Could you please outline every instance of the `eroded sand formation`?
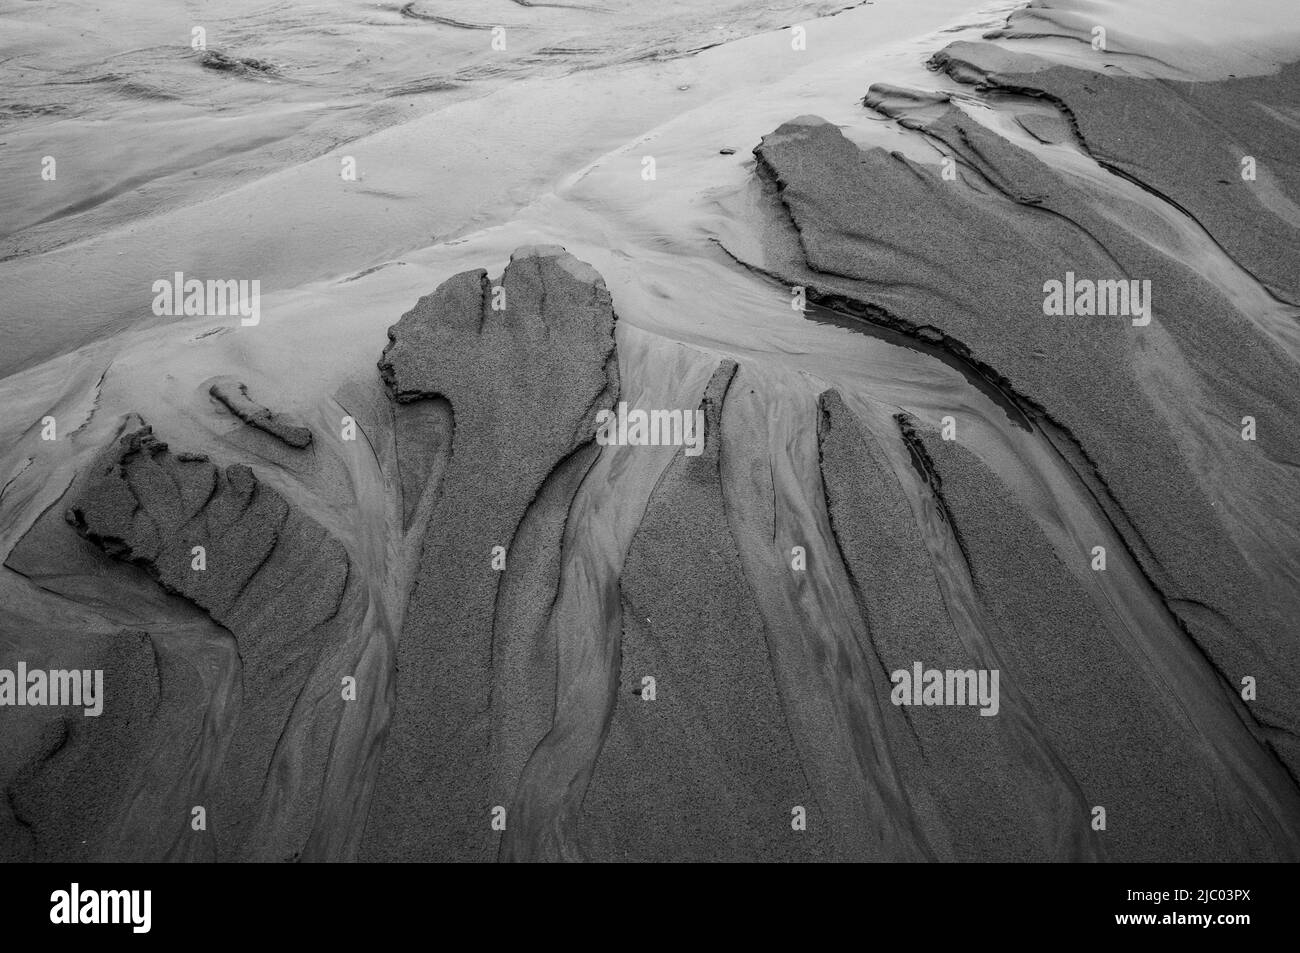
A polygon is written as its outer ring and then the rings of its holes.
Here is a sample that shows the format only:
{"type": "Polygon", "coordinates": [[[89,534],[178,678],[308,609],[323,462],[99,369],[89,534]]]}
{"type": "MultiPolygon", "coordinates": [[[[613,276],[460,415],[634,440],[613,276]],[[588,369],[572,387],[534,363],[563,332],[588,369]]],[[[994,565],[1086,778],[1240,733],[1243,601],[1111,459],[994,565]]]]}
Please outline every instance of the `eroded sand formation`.
{"type": "Polygon", "coordinates": [[[309,446],[312,440],[312,434],[309,428],[289,422],[280,415],[257,403],[249,396],[246,385],[232,381],[217,381],[211,387],[208,392],[233,414],[245,423],[270,435],[297,449],[303,449],[309,446]]]}

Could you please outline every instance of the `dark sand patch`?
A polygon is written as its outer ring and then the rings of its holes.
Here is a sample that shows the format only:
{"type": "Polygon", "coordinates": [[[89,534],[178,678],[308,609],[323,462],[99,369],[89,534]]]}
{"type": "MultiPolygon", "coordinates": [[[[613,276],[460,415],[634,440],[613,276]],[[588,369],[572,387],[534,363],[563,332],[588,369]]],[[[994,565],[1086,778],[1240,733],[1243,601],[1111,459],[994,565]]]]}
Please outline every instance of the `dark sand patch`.
{"type": "MultiPolygon", "coordinates": [[[[45,648],[51,651],[51,668],[103,670],[104,707],[99,717],[85,717],[81,708],[6,709],[6,740],[0,747],[0,784],[4,784],[0,807],[0,856],[9,861],[91,862],[120,857],[120,845],[115,841],[129,813],[130,795],[144,770],[152,745],[160,741],[157,731],[150,730],[155,717],[161,716],[166,730],[174,733],[183,724],[175,704],[160,710],[162,695],[159,667],[150,638],[141,631],[71,638],[61,633],[47,630],[45,648]],[[21,732],[10,722],[27,718],[21,732]]],[[[1,664],[11,669],[18,659],[5,658],[1,664]]],[[[177,813],[170,826],[175,828],[182,819],[177,813]]],[[[168,825],[167,819],[159,817],[158,825],[168,825]]]]}
{"type": "Polygon", "coordinates": [[[273,63],[251,57],[243,57],[229,54],[216,50],[205,50],[200,57],[200,65],[207,69],[237,75],[274,75],[277,71],[273,63]]]}
{"type": "Polygon", "coordinates": [[[1196,219],[1228,253],[1282,299],[1300,304],[1300,274],[1295,255],[1300,243],[1300,217],[1295,204],[1300,195],[1300,162],[1295,147],[1300,100],[1300,63],[1285,64],[1273,75],[1199,82],[1131,78],[1048,64],[1034,57],[1010,53],[991,44],[952,43],[933,57],[932,64],[961,82],[974,83],[993,90],[1047,99],[1062,109],[1091,155],[1107,168],[1162,197],[1196,219]],[[1243,159],[1252,158],[1256,179],[1243,179],[1243,159]]]}
{"type": "Polygon", "coordinates": [[[924,533],[951,533],[940,505],[929,509],[929,525],[922,528],[882,450],[848,410],[835,390],[821,395],[818,430],[821,468],[832,526],[880,669],[875,688],[888,710],[891,751],[907,784],[907,803],[918,806],[933,797],[939,811],[914,813],[917,840],[935,845],[939,859],[1025,861],[1094,859],[1095,850],[1080,833],[1086,810],[1073,778],[1060,774],[1039,749],[1048,746],[1002,697],[999,714],[984,717],[976,707],[893,706],[889,700],[892,671],[912,669],[916,661],[928,669],[971,671],[1001,664],[970,650],[955,628],[937,573],[949,569],[928,550],[924,533]]]}
{"type": "Polygon", "coordinates": [[[623,626],[620,682],[614,715],[585,799],[582,821],[587,850],[593,859],[663,861],[817,860],[828,856],[823,823],[805,779],[787,726],[768,655],[763,622],[743,573],[725,513],[719,472],[722,406],[737,365],[725,360],[712,377],[701,404],[706,416],[704,452],[694,458],[680,451],[659,481],[634,538],[620,581],[623,626]],[[792,830],[792,809],[806,810],[808,830],[792,830]],[[641,698],[646,676],[655,680],[655,701],[641,698]]]}
{"type": "Polygon", "coordinates": [[[1284,859],[1289,851],[1272,843],[1269,830],[1242,805],[1211,752],[1199,741],[1197,731],[1167,699],[1162,686],[1145,678],[1138,663],[1112,637],[1094,603],[1011,492],[959,443],[922,434],[926,454],[942,480],[939,493],[961,542],[980,601],[987,609],[1002,660],[1004,686],[1018,686],[1032,706],[1033,718],[1086,797],[1081,813],[1056,819],[1057,824],[1072,824],[1096,841],[1106,860],[1153,862],[1284,859]],[[1092,832],[1090,809],[1097,804],[1107,809],[1107,831],[1092,832]]]}
{"type": "Polygon", "coordinates": [[[938,170],[877,149],[861,151],[832,126],[807,119],[784,125],[757,149],[760,169],[775,180],[782,202],[798,230],[788,280],[811,285],[814,300],[838,301],[880,323],[901,328],[977,363],[1035,415],[1054,422],[1051,431],[1167,599],[1191,599],[1214,606],[1215,627],[1192,622],[1196,637],[1230,682],[1252,669],[1275,673],[1277,688],[1291,699],[1283,706],[1252,709],[1261,720],[1295,733],[1300,701],[1287,686],[1300,685],[1295,660],[1277,649],[1292,637],[1290,626],[1274,607],[1268,584],[1244,562],[1164,415],[1143,384],[1157,343],[1123,317],[1062,318],[1042,314],[1043,283],[1073,270],[1081,276],[1143,276],[1156,288],[1153,320],[1171,335],[1192,376],[1175,369],[1185,390],[1209,395],[1207,428],[1222,428],[1214,443],[1242,447],[1234,476],[1261,499],[1286,499],[1288,472],[1274,461],[1300,459],[1300,438],[1288,424],[1297,371],[1215,287],[1184,264],[1164,257],[1096,212],[1087,195],[1028,154],[950,111],[920,127],[961,161],[959,181],[943,181],[938,170]],[[1238,439],[1234,414],[1242,406],[1254,407],[1272,423],[1276,440],[1262,456],[1238,439]]]}
{"type": "Polygon", "coordinates": [[[282,415],[272,411],[251,399],[245,384],[235,381],[219,381],[211,385],[209,393],[243,422],[275,437],[293,448],[304,449],[312,443],[312,433],[309,428],[292,423],[282,415]]]}
{"type": "MultiPolygon", "coordinates": [[[[493,726],[506,708],[492,697],[498,676],[513,684],[493,644],[502,575],[492,564],[494,546],[506,548],[507,574],[516,571],[514,546],[521,524],[551,475],[594,439],[596,410],[609,405],[618,389],[612,301],[602,279],[592,268],[555,246],[517,249],[496,288],[482,270],[457,274],[423,299],[392,328],[379,368],[393,398],[403,405],[433,397],[451,405],[452,452],[428,526],[398,650],[396,705],[362,855],[372,859],[489,859],[500,836],[490,828],[493,726]]],[[[561,477],[562,492],[545,492],[543,523],[553,527],[577,483],[561,477]]],[[[504,623],[512,645],[528,638],[517,615],[504,623]]],[[[540,578],[520,585],[545,590],[551,583],[540,578]]],[[[551,547],[559,543],[553,531],[542,530],[551,547]]],[[[522,539],[523,548],[542,557],[537,547],[522,539]]]]}
{"type": "MultiPolygon", "coordinates": [[[[220,802],[209,810],[209,829],[215,831],[223,857],[259,856],[265,845],[244,843],[268,778],[267,769],[290,714],[322,654],[332,649],[344,634],[333,622],[345,601],[351,561],[339,543],[242,464],[219,469],[202,454],[173,453],[136,417],[118,440],[104,451],[66,516],[80,533],[116,558],[140,567],[166,589],[200,606],[235,635],[242,664],[242,705],[222,777],[220,802]],[[203,569],[198,569],[196,547],[202,547],[203,569]]],[[[323,768],[323,750],[301,752],[301,762],[310,776],[323,768]]]]}

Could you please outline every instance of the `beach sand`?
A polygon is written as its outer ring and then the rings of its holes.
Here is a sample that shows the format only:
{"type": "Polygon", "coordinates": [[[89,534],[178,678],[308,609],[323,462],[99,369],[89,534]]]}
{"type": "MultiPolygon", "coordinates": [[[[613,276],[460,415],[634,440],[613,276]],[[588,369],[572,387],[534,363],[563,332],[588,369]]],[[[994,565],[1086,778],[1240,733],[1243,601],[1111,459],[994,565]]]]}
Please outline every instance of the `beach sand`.
{"type": "Polygon", "coordinates": [[[348,41],[302,12],[277,40],[255,9],[207,64],[182,51],[190,20],[118,23],[151,51],[111,70],[29,22],[13,50],[47,52],[61,82],[111,86],[96,133],[63,85],[21,87],[8,106],[4,180],[25,168],[0,240],[0,667],[103,670],[105,712],[0,704],[0,858],[7,860],[1267,861],[1300,859],[1300,159],[1300,17],[1285,1],[971,4],[952,0],[777,7],[731,19],[683,2],[662,12],[546,10],[505,2],[471,23],[433,1],[377,9],[348,41]],[[155,281],[260,281],[258,316],[155,313],[155,281]],[[997,674],[997,702],[900,703],[897,677],[914,669],[997,674]],[[601,423],[631,409],[702,422],[702,442],[612,439],[601,423]],[[1115,282],[1084,306],[1049,314],[1049,286],[1115,282]],[[61,159],[56,192],[40,193],[45,154],[61,159]],[[442,50],[400,57],[413,31],[442,50]],[[496,15],[519,42],[491,50],[496,15]]]}

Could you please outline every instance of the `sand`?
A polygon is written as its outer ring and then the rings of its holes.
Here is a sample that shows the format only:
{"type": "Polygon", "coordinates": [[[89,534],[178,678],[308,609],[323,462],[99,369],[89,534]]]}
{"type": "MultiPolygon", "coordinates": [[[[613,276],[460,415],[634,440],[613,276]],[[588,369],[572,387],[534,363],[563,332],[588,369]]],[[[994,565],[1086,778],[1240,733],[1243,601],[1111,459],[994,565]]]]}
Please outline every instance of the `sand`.
{"type": "MultiPolygon", "coordinates": [[[[103,668],[109,691],[102,720],[52,708],[0,708],[0,856],[7,860],[512,861],[1268,861],[1300,858],[1299,528],[1296,524],[1299,170],[1293,156],[1300,22],[1261,32],[1255,17],[1198,3],[1171,28],[1167,0],[988,7],[926,0],[805,13],[806,51],[773,22],[716,35],[689,17],[657,40],[651,13],[609,29],[646,43],[583,47],[575,12],[505,12],[547,18],[502,72],[457,78],[428,113],[395,101],[449,80],[432,69],[373,67],[392,108],[321,115],[294,79],[309,74],[292,46],[224,37],[199,73],[252,138],[275,117],[253,108],[284,84],[284,149],[223,158],[194,186],[134,161],[111,183],[77,183],[60,214],[24,199],[0,261],[7,376],[0,380],[0,665],[103,668]],[[261,319],[150,316],[150,281],[173,274],[262,278],[261,319]],[[896,704],[892,674],[913,667],[1000,673],[999,707],[896,704]],[[597,441],[598,413],[619,407],[704,414],[704,448],[597,441]],[[1150,282],[1150,314],[1045,314],[1046,282],[1077,278],[1150,282]],[[153,206],[118,180],[135,174],[162,190],[153,206]],[[359,157],[362,181],[339,179],[342,156],[359,157]],[[1094,20],[1108,26],[1107,49],[1091,48],[1094,20]]],[[[491,31],[430,1],[378,12],[369,27],[448,32],[468,68],[491,31]]],[[[177,170],[203,160],[177,147],[177,170]]]]}

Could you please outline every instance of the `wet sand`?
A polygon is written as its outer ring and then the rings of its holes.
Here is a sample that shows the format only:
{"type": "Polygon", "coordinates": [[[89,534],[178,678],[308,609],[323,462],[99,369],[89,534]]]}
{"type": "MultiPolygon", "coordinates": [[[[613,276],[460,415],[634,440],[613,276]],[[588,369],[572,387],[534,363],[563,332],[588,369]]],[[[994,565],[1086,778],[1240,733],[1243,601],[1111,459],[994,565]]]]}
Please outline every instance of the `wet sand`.
{"type": "MultiPolygon", "coordinates": [[[[0,708],[0,855],[3,859],[1009,861],[1296,860],[1300,855],[1300,551],[1297,398],[1300,21],[1263,37],[1242,18],[1197,5],[1200,27],[1162,33],[1170,4],[988,7],[872,4],[806,22],[807,50],[793,49],[789,29],[736,36],[687,57],[598,64],[566,75],[529,75],[347,143],[369,178],[351,193],[337,185],[340,148],[119,225],[0,260],[11,352],[0,435],[0,666],[102,667],[109,687],[102,720],[54,708],[0,708]],[[149,316],[150,282],[172,273],[263,279],[262,318],[149,316]],[[1150,282],[1150,313],[1044,314],[1046,282],[1078,278],[1150,282]],[[999,673],[998,705],[897,703],[895,674],[926,669],[999,673]],[[604,440],[599,420],[620,407],[702,414],[703,447],[604,440]],[[59,337],[31,331],[50,302],[70,315],[59,337]],[[1107,49],[1090,47],[1094,19],[1109,24],[1107,49]],[[507,149],[478,149],[493,123],[507,149]]],[[[393,16],[446,30],[486,34],[418,4],[393,16]]]]}

